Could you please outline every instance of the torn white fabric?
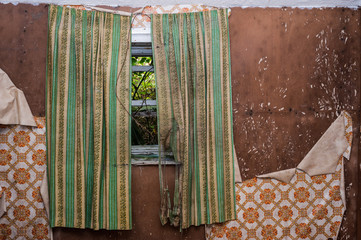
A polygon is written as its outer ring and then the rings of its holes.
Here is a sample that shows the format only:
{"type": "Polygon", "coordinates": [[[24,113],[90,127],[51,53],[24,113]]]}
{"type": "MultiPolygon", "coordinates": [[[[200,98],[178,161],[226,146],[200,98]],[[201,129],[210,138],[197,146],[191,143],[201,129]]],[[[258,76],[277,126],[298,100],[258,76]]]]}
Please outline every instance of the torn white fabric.
{"type": "Polygon", "coordinates": [[[290,168],[292,169],[288,169],[274,172],[266,174],[264,174],[256,177],[263,178],[271,178],[276,179],[283,182],[289,183],[293,177],[296,173],[296,168],[290,168]]]}
{"type": "Polygon", "coordinates": [[[301,170],[305,172],[311,176],[334,173],[336,169],[340,156],[348,149],[349,145],[345,135],[346,130],[345,127],[345,113],[343,112],[332,124],[313,147],[295,169],[295,168],[270,173],[261,175],[256,177],[263,178],[273,178],[284,182],[289,183],[292,178],[295,174],[297,169],[301,170]]]}
{"type": "Polygon", "coordinates": [[[40,192],[44,205],[48,218],[49,220],[50,218],[50,211],[49,198],[48,183],[47,174],[47,170],[44,171],[44,172],[42,181],[40,187],[40,192]]]}
{"type": "Polygon", "coordinates": [[[345,133],[344,114],[341,114],[332,124],[297,167],[299,169],[305,171],[308,175],[312,176],[324,174],[334,173],[336,169],[340,156],[345,152],[348,146],[348,142],[346,138],[345,133]]]}
{"type": "Polygon", "coordinates": [[[241,173],[240,175],[240,170],[236,154],[235,147],[233,147],[234,155],[234,163],[235,179],[235,183],[239,183],[242,182],[241,173]]]}
{"type": "MultiPolygon", "coordinates": [[[[40,186],[40,194],[43,201],[46,212],[48,219],[50,225],[50,207],[49,196],[48,185],[47,170],[45,170],[43,175],[43,179],[40,186]]],[[[52,228],[49,228],[50,240],[53,240],[53,235],[52,228]]]]}
{"type": "Polygon", "coordinates": [[[36,126],[35,121],[25,97],[24,93],[16,87],[5,72],[0,68],[0,124],[5,125],[14,125],[16,124],[28,126],[36,126]]]}
{"type": "Polygon", "coordinates": [[[6,211],[6,200],[5,189],[3,189],[1,193],[0,202],[0,216],[1,218],[6,211]]]}

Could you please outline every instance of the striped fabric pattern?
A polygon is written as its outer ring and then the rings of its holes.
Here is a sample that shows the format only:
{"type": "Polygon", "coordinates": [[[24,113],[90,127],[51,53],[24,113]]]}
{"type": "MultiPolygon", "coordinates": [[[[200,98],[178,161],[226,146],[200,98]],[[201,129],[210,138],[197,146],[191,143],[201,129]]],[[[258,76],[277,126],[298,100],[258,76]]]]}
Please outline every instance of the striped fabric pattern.
{"type": "Polygon", "coordinates": [[[50,220],[52,227],[90,228],[96,229],[131,229],[131,216],[130,179],[131,175],[130,154],[130,106],[131,102],[130,45],[128,38],[131,22],[130,17],[95,11],[91,11],[51,5],[49,9],[46,101],[47,147],[48,171],[51,215],[50,220]]]}
{"type": "Polygon", "coordinates": [[[229,45],[228,16],[227,9],[221,9],[203,12],[178,14],[156,14],[152,15],[153,54],[157,86],[159,141],[164,148],[171,147],[177,161],[181,163],[179,175],[176,179],[175,206],[171,210],[167,199],[167,191],[161,175],[160,179],[161,183],[162,204],[161,218],[163,225],[168,217],[172,225],[177,225],[179,217],[182,229],[193,225],[208,224],[235,219],[235,197],[232,114],[231,96],[230,51],[229,45]]]}

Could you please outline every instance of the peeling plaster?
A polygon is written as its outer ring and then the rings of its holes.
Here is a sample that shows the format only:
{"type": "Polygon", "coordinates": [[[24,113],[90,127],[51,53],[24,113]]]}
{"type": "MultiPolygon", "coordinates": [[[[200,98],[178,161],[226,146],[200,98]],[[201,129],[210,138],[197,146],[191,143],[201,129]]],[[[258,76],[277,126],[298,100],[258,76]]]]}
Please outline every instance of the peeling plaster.
{"type": "Polygon", "coordinates": [[[124,0],[122,1],[116,0],[50,0],[0,0],[0,3],[11,3],[15,5],[20,3],[24,3],[36,5],[43,3],[62,5],[86,5],[93,6],[97,5],[118,6],[143,7],[149,5],[164,5],[187,4],[203,4],[211,6],[222,7],[271,7],[275,8],[286,7],[309,8],[332,7],[337,7],[356,8],[361,5],[361,0],[288,0],[218,0],[206,0],[208,1],[200,0],[159,0],[155,1],[141,0],[124,0]]]}

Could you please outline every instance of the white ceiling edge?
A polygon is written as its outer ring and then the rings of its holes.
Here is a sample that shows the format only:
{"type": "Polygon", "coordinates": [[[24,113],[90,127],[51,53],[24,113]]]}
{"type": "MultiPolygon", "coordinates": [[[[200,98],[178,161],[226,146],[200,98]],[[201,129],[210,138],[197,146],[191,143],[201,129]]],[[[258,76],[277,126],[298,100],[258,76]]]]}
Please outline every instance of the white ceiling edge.
{"type": "Polygon", "coordinates": [[[149,5],[161,5],[166,6],[178,4],[203,4],[208,6],[223,7],[241,7],[245,8],[249,7],[276,8],[284,7],[305,8],[341,7],[352,8],[358,8],[361,4],[361,0],[206,0],[136,0],[0,0],[0,3],[5,3],[3,4],[11,3],[15,5],[20,3],[36,5],[44,3],[48,4],[65,5],[83,5],[94,6],[98,5],[115,6],[143,7],[149,5]]]}

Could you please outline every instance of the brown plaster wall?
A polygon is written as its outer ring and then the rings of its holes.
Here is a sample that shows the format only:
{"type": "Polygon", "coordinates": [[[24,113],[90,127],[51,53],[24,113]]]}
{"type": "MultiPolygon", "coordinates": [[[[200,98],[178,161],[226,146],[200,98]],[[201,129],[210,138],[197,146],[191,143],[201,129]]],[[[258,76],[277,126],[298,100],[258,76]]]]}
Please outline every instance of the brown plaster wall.
{"type": "MultiPolygon", "coordinates": [[[[134,166],[132,169],[132,209],[133,227],[131,231],[109,231],[103,230],[99,231],[72,229],[59,228],[54,231],[54,239],[57,240],[66,239],[70,240],[75,239],[84,239],[88,240],[109,239],[154,240],[164,239],[175,240],[192,240],[205,239],[204,232],[204,227],[193,227],[181,233],[175,228],[168,225],[162,227],[159,218],[159,210],[160,198],[159,189],[158,166],[134,166]]],[[[164,175],[166,176],[168,182],[174,182],[174,167],[169,167],[164,175]]],[[[170,191],[173,192],[173,187],[170,191]]]]}
{"type": "MultiPolygon", "coordinates": [[[[360,11],[347,9],[283,9],[233,8],[230,19],[234,128],[236,150],[243,179],[248,179],[260,174],[293,167],[298,164],[336,117],[336,113],[345,109],[352,115],[354,123],[354,138],[351,159],[345,165],[347,208],[339,239],[352,239],[361,238],[361,214],[356,213],[360,211],[361,203],[359,192],[361,179],[359,173],[360,157],[358,153],[360,116],[360,11]],[[356,237],[357,228],[360,231],[356,237]]],[[[0,66],[10,77],[18,88],[23,90],[34,115],[45,116],[45,83],[47,31],[47,5],[0,5],[0,66]]],[[[132,175],[133,231],[99,231],[68,229],[54,229],[54,239],[204,239],[204,227],[195,227],[181,233],[177,230],[168,226],[161,227],[158,215],[159,198],[158,171],[156,166],[133,167],[132,175]]],[[[172,169],[169,168],[168,178],[173,178],[172,169]]]]}
{"type": "Polygon", "coordinates": [[[359,152],[360,98],[360,11],[345,9],[316,9],[306,10],[286,8],[278,9],[232,9],[230,24],[234,124],[235,144],[237,155],[243,179],[248,179],[261,174],[295,167],[303,158],[333,121],[340,110],[347,110],[353,117],[354,138],[351,159],[345,165],[345,181],[347,201],[347,210],[341,227],[340,239],[356,239],[357,226],[361,228],[360,222],[356,224],[357,210],[361,206],[357,199],[358,193],[359,152]]]}
{"type": "Polygon", "coordinates": [[[20,4],[16,6],[9,4],[0,4],[0,68],[5,71],[16,86],[23,91],[27,99],[34,116],[45,116],[45,80],[47,41],[47,5],[42,5],[36,6],[20,4]]]}

